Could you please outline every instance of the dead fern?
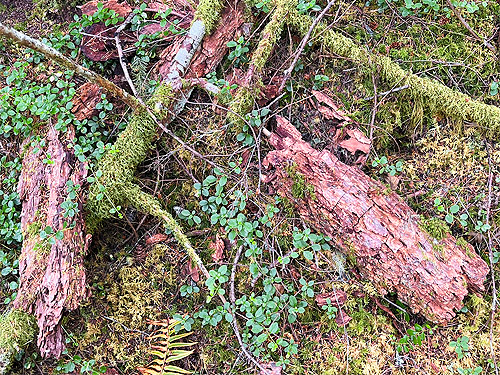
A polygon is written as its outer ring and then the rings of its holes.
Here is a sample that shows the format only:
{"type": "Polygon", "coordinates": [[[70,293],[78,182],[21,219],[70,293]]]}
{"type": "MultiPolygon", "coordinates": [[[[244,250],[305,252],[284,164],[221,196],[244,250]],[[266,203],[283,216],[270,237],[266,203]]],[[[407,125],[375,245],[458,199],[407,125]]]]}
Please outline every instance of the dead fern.
{"type": "Polygon", "coordinates": [[[192,374],[192,372],[170,364],[172,362],[180,360],[192,354],[192,350],[178,349],[192,346],[197,342],[186,343],[177,341],[192,334],[191,332],[176,334],[175,327],[179,322],[173,319],[159,321],[149,321],[150,324],[161,327],[148,339],[155,340],[152,344],[150,354],[156,358],[146,367],[141,367],[137,369],[142,375],[185,375],[192,374]]]}

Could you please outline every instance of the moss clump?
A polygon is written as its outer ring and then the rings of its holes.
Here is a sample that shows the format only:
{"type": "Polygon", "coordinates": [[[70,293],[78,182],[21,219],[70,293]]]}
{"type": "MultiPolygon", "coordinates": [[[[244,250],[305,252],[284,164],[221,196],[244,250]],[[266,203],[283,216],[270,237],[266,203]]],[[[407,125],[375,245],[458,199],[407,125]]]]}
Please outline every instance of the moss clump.
{"type": "Polygon", "coordinates": [[[195,14],[195,19],[199,19],[203,21],[207,34],[210,34],[214,29],[218,22],[220,18],[220,12],[222,8],[222,2],[218,0],[201,0],[198,5],[195,14]]]}
{"type": "Polygon", "coordinates": [[[293,197],[297,199],[304,199],[309,195],[313,200],[316,199],[314,188],[312,185],[307,184],[305,177],[301,173],[297,172],[295,164],[292,166],[287,168],[287,172],[290,178],[292,178],[293,182],[291,189],[293,197]]]}
{"type": "MultiPolygon", "coordinates": [[[[142,333],[150,331],[149,320],[158,320],[165,317],[165,310],[169,308],[170,296],[174,296],[178,288],[176,281],[179,270],[175,263],[170,263],[168,259],[173,256],[174,250],[164,245],[155,245],[149,252],[143,263],[127,265],[116,271],[108,274],[104,280],[108,286],[106,296],[101,296],[98,302],[94,299],[89,306],[83,306],[84,310],[104,304],[106,315],[109,319],[89,319],[86,323],[86,331],[79,343],[81,350],[90,351],[93,358],[99,363],[108,363],[114,366],[123,366],[126,373],[145,363],[149,344],[142,333]]],[[[103,315],[96,312],[90,316],[103,315]]]]}
{"type": "MultiPolygon", "coordinates": [[[[87,225],[90,231],[94,230],[101,220],[111,217],[118,206],[125,206],[130,204],[124,192],[131,189],[134,184],[134,174],[137,167],[145,158],[156,135],[156,121],[146,112],[139,112],[134,115],[125,129],[119,136],[112,149],[105,154],[98,165],[99,170],[96,181],[90,188],[88,203],[86,207],[89,213],[87,220],[87,225]]],[[[154,108],[158,102],[163,106],[167,107],[172,97],[172,90],[170,86],[161,85],[147,104],[154,108]]]]}
{"type": "Polygon", "coordinates": [[[427,232],[431,237],[437,240],[441,240],[445,238],[450,231],[449,227],[444,221],[437,218],[430,218],[426,219],[422,217],[419,222],[419,227],[423,230],[427,232]]]}
{"type": "Polygon", "coordinates": [[[13,310],[8,313],[0,317],[0,374],[6,374],[10,368],[15,354],[35,338],[38,330],[35,318],[31,315],[19,310],[13,310]]]}
{"type": "Polygon", "coordinates": [[[254,88],[242,87],[239,88],[231,105],[231,110],[228,114],[228,118],[229,122],[233,124],[234,129],[234,133],[238,133],[242,128],[245,123],[244,119],[247,113],[251,111],[254,104],[254,98],[258,92],[257,86],[256,84],[254,88]]]}

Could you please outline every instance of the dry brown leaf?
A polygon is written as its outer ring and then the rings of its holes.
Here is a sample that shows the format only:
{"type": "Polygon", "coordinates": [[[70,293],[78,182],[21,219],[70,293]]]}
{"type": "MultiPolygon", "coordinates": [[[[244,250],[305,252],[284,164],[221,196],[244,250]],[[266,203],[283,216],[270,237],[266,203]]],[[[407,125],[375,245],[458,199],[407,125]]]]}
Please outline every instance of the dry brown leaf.
{"type": "Polygon", "coordinates": [[[214,262],[220,264],[224,258],[224,253],[225,245],[224,240],[220,238],[218,234],[217,233],[215,241],[213,241],[208,245],[209,249],[213,250],[211,257],[214,262]]]}
{"type": "Polygon", "coordinates": [[[352,122],[352,120],[346,115],[344,111],[340,110],[339,107],[332,98],[320,91],[313,90],[312,92],[315,97],[318,101],[318,102],[326,104],[329,107],[322,106],[318,106],[318,110],[326,117],[329,119],[336,119],[342,121],[352,122]]]}
{"type": "Polygon", "coordinates": [[[93,15],[97,10],[97,4],[102,3],[104,7],[113,10],[121,17],[126,18],[132,9],[126,2],[120,3],[116,0],[110,0],[106,1],[98,0],[93,0],[81,6],[82,14],[89,15],[93,15]]]}
{"type": "Polygon", "coordinates": [[[348,324],[352,319],[353,318],[348,315],[340,308],[335,319],[335,323],[336,322],[338,326],[342,327],[348,324]]]}
{"type": "Polygon", "coordinates": [[[150,246],[164,241],[168,239],[169,237],[166,235],[162,233],[158,233],[146,239],[146,245],[150,246]]]}
{"type": "Polygon", "coordinates": [[[343,305],[346,301],[347,299],[347,295],[343,290],[337,289],[337,290],[330,292],[316,295],[315,300],[319,307],[326,305],[327,305],[327,300],[330,299],[331,304],[336,306],[339,307],[343,305]]]}
{"type": "Polygon", "coordinates": [[[183,267],[181,271],[181,276],[185,278],[189,276],[189,278],[190,276],[195,283],[199,282],[200,278],[200,271],[197,265],[193,265],[191,261],[192,260],[188,260],[183,267]]]}

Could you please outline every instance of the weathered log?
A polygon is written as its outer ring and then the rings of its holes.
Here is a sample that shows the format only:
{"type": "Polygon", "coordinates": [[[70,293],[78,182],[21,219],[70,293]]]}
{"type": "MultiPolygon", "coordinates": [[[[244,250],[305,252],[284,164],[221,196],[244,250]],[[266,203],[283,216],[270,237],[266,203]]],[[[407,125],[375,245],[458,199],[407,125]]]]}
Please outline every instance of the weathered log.
{"type": "Polygon", "coordinates": [[[13,306],[35,315],[39,327],[38,344],[41,355],[59,357],[64,348],[64,340],[59,323],[64,309],[72,310],[77,308],[86,295],[84,261],[91,235],[85,235],[85,224],[82,216],[83,208],[81,189],[76,189],[77,185],[82,186],[86,180],[87,171],[84,164],[75,157],[72,147],[74,132],[70,127],[66,133],[61,133],[50,126],[45,137],[46,146],[33,144],[29,138],[24,145],[26,151],[19,183],[18,190],[22,204],[21,227],[24,238],[21,254],[19,260],[20,286],[13,306]],[[65,201],[71,201],[77,205],[68,217],[64,217],[66,212],[61,205],[65,201]],[[68,187],[68,180],[74,188],[71,198],[68,187]]]}
{"type": "Polygon", "coordinates": [[[470,291],[483,291],[488,266],[474,251],[473,247],[464,241],[458,241],[445,231],[441,240],[433,239],[423,228],[424,222],[400,197],[385,186],[364,174],[360,169],[343,164],[329,151],[318,151],[302,140],[301,135],[288,121],[281,117],[277,117],[278,127],[269,140],[276,150],[270,151],[262,164],[270,171],[264,179],[278,194],[293,202],[300,216],[317,230],[331,237],[344,254],[355,261],[363,277],[371,280],[381,294],[396,292],[400,300],[408,304],[413,312],[422,314],[431,321],[442,324],[450,320],[455,314],[454,310],[461,308],[463,299],[470,291]],[[297,184],[302,184],[302,191],[298,191],[297,184]]]}

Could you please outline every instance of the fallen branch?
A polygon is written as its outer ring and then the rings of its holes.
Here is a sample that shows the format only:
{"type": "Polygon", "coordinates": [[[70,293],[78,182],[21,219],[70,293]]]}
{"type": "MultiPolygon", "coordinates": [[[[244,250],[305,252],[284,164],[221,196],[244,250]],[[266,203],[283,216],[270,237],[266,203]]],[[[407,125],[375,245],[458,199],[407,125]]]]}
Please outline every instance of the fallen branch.
{"type": "Polygon", "coordinates": [[[55,49],[46,45],[40,41],[30,37],[25,34],[5,25],[0,22],[0,35],[14,41],[18,44],[29,48],[42,54],[49,59],[52,60],[61,66],[73,71],[77,74],[98,85],[111,94],[119,98],[132,108],[136,110],[142,108],[141,104],[137,99],[120,88],[110,81],[96,73],[78,64],[71,59],[65,56],[55,49]]]}
{"type": "MultiPolygon", "coordinates": [[[[460,123],[464,121],[469,121],[477,124],[482,132],[492,139],[500,135],[500,108],[473,99],[467,95],[452,89],[432,79],[424,78],[408,73],[388,57],[374,54],[367,51],[349,38],[332,30],[326,23],[320,22],[314,30],[312,34],[315,43],[324,47],[334,54],[348,59],[358,66],[373,69],[377,69],[382,80],[392,85],[402,85],[409,87],[404,93],[413,99],[426,105],[432,113],[439,113],[456,120],[460,123]]],[[[305,36],[315,20],[308,16],[300,14],[296,9],[296,1],[291,1],[290,13],[287,19],[289,25],[305,36]]]]}

